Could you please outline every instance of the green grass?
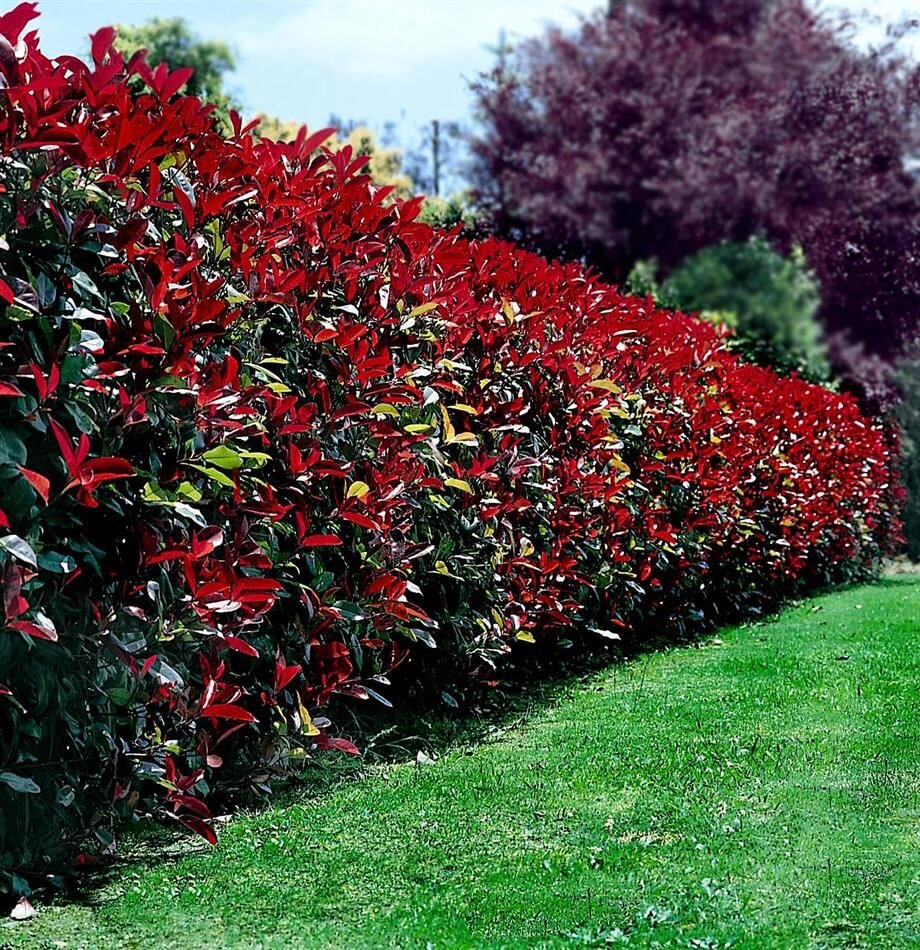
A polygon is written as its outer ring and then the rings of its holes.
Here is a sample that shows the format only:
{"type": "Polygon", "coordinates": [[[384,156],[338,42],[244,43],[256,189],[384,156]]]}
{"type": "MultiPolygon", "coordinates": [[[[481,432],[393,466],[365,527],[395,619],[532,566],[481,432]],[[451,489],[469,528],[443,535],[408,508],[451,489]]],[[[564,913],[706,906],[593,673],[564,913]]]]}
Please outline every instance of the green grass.
{"type": "Polygon", "coordinates": [[[446,749],[434,764],[378,766],[364,776],[227,823],[217,849],[130,863],[81,902],[60,900],[27,924],[0,924],[0,947],[466,947],[470,946],[801,947],[917,947],[920,935],[920,576],[830,594],[791,608],[770,622],[733,628],[702,644],[643,656],[561,689],[489,742],[446,749]]]}

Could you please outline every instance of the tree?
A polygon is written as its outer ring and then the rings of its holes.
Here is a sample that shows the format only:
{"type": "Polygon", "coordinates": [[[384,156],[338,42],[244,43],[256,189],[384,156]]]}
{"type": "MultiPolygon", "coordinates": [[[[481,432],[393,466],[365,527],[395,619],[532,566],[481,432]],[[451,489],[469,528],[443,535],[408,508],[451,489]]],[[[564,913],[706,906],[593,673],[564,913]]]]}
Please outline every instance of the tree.
{"type": "Polygon", "coordinates": [[[190,67],[195,71],[184,88],[187,93],[215,104],[219,115],[225,120],[231,108],[239,107],[224,87],[224,76],[235,68],[236,60],[231,48],[225,42],[201,39],[182,18],[163,18],[157,17],[139,26],[121,25],[117,27],[116,48],[128,58],[140,49],[147,50],[147,61],[153,66],[166,61],[171,68],[190,67]]]}
{"type": "Polygon", "coordinates": [[[784,255],[801,246],[822,287],[821,319],[832,336],[839,364],[848,339],[872,356],[889,359],[912,337],[920,312],[920,185],[905,165],[905,157],[920,154],[920,71],[896,53],[896,46],[865,54],[848,44],[844,27],[809,9],[801,0],[646,0],[618,5],[585,21],[574,36],[556,30],[521,47],[510,61],[479,81],[476,91],[482,131],[472,142],[476,191],[495,228],[555,255],[585,258],[616,279],[622,279],[637,261],[658,257],[666,273],[687,256],[709,245],[761,235],[784,255]]]}
{"type": "Polygon", "coordinates": [[[435,119],[421,129],[420,140],[416,148],[409,151],[406,163],[407,168],[421,189],[430,196],[437,197],[448,195],[451,190],[450,184],[456,181],[459,166],[463,157],[465,133],[460,123],[453,121],[444,121],[435,119]]]}
{"type": "Polygon", "coordinates": [[[668,277],[661,289],[660,298],[665,305],[686,311],[709,311],[718,313],[733,326],[741,349],[751,360],[785,371],[796,370],[815,380],[826,379],[829,371],[826,348],[817,316],[820,300],[818,284],[808,269],[801,249],[795,247],[789,257],[780,256],[760,237],[744,242],[728,242],[706,248],[682,262],[668,277]]]}
{"type": "Polygon", "coordinates": [[[906,503],[903,514],[904,530],[908,557],[920,563],[920,340],[898,364],[898,381],[902,395],[897,415],[902,437],[902,456],[901,477],[907,492],[906,503]]]}

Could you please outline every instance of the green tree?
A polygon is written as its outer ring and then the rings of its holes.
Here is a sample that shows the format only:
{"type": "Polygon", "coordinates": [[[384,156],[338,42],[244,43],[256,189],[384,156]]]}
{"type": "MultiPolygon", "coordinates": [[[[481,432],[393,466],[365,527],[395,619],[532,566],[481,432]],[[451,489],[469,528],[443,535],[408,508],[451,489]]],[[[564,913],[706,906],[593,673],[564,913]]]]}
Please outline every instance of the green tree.
{"type": "Polygon", "coordinates": [[[214,104],[221,118],[226,121],[230,110],[239,106],[224,87],[224,77],[237,66],[233,50],[224,42],[204,39],[194,32],[183,18],[157,18],[137,26],[118,25],[115,46],[128,58],[140,49],[146,49],[148,62],[154,66],[166,61],[171,68],[190,67],[195,70],[185,87],[185,92],[214,104]]]}
{"type": "Polygon", "coordinates": [[[696,311],[732,326],[738,338],[738,346],[748,358],[784,371],[798,370],[811,379],[826,380],[830,371],[822,329],[817,317],[820,300],[819,287],[800,248],[795,248],[789,257],[780,256],[763,238],[756,237],[744,242],[726,242],[708,247],[688,258],[673,271],[659,288],[655,288],[654,267],[647,262],[637,265],[630,277],[630,286],[641,293],[652,290],[664,305],[685,311],[696,311]]]}
{"type": "Polygon", "coordinates": [[[901,473],[907,496],[903,517],[908,557],[920,563],[920,340],[910,354],[898,364],[898,381],[902,394],[902,400],[896,412],[902,436],[902,460],[901,473]]]}
{"type": "Polygon", "coordinates": [[[446,197],[433,195],[426,198],[420,210],[419,220],[433,227],[448,229],[460,223],[469,234],[475,233],[478,223],[477,212],[467,191],[453,192],[446,197]]]}

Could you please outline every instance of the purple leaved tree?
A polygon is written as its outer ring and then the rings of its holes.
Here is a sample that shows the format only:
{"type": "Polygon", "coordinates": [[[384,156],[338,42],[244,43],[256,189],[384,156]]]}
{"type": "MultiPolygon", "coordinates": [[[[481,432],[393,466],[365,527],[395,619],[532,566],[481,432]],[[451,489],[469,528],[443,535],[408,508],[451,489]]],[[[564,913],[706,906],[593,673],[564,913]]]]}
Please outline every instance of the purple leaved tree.
{"type": "Polygon", "coordinates": [[[472,144],[476,186],[495,228],[555,255],[582,257],[615,279],[622,279],[636,261],[656,257],[665,270],[706,245],[761,234],[783,253],[800,244],[822,285],[822,319],[831,337],[839,368],[861,379],[871,395],[878,372],[918,332],[920,317],[920,69],[901,54],[894,34],[884,48],[866,52],[852,44],[854,26],[817,13],[801,0],[633,0],[585,21],[573,36],[556,30],[525,44],[476,85],[481,131],[472,144]]]}

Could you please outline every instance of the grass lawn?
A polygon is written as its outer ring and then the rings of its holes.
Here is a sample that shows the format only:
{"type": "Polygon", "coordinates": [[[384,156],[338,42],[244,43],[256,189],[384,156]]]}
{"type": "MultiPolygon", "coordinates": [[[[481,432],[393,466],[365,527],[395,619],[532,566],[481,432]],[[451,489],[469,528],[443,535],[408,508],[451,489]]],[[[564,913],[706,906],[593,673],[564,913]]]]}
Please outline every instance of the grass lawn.
{"type": "Polygon", "coordinates": [[[218,847],[205,851],[183,839],[184,854],[130,862],[83,899],[44,906],[34,922],[0,924],[0,946],[93,948],[594,946],[679,947],[920,947],[920,575],[819,597],[764,623],[728,629],[702,644],[644,656],[560,688],[489,742],[446,749],[434,764],[385,766],[226,824],[218,847]]]}

